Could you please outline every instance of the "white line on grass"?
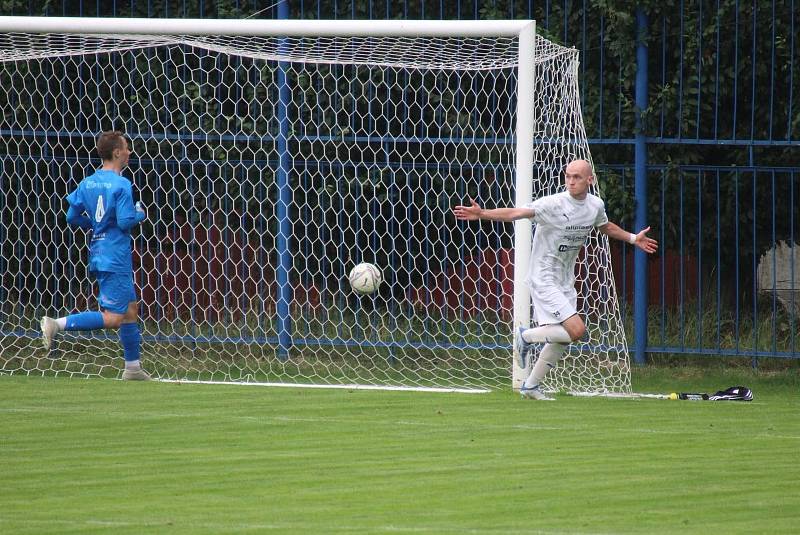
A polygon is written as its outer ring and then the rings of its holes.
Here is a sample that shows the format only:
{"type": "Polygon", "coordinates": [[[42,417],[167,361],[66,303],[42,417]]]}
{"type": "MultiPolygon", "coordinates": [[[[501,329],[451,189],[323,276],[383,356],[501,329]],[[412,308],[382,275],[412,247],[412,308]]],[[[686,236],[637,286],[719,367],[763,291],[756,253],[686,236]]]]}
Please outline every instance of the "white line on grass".
{"type": "Polygon", "coordinates": [[[480,394],[492,392],[490,390],[482,389],[431,387],[421,387],[378,385],[350,384],[314,384],[292,383],[248,382],[205,381],[195,380],[168,379],[155,379],[159,382],[184,384],[225,385],[252,386],[280,387],[297,388],[326,389],[365,390],[396,391],[423,392],[480,394]]]}

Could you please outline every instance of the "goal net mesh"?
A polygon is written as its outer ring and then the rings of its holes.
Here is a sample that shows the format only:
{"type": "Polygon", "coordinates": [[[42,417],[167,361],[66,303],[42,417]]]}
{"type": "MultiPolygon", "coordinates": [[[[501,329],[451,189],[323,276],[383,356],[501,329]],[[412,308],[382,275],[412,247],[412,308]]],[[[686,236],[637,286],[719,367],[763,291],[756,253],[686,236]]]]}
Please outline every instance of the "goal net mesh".
{"type": "MultiPolygon", "coordinates": [[[[124,175],[134,183],[134,196],[147,207],[148,220],[133,230],[135,283],[139,294],[144,368],[161,379],[507,389],[512,374],[513,224],[456,222],[451,209],[474,198],[487,207],[514,205],[517,41],[511,38],[292,38],[80,35],[11,33],[0,36],[0,328],[0,373],[120,377],[123,359],[116,331],[61,332],[49,353],[40,347],[39,319],[97,308],[96,289],[87,270],[87,233],[67,227],[65,195],[99,166],[94,142],[101,131],[117,129],[129,136],[134,151],[124,175]],[[371,262],[381,268],[385,282],[373,295],[358,296],[348,287],[347,272],[358,262],[371,262]]],[[[580,311],[587,320],[588,335],[572,348],[546,385],[550,390],[630,391],[627,352],[605,238],[593,233],[576,270],[580,311]]],[[[581,116],[577,83],[577,52],[537,37],[535,84],[534,198],[561,190],[564,165],[573,158],[590,158],[581,116]]]]}

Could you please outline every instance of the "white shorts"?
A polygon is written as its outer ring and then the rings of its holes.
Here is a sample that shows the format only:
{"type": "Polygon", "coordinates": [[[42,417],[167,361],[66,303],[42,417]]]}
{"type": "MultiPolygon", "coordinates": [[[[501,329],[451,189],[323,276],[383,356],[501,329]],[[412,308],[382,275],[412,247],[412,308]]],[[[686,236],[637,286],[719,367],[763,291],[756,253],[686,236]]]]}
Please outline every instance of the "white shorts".
{"type": "Polygon", "coordinates": [[[534,322],[538,325],[558,324],[577,313],[577,291],[573,288],[566,289],[553,286],[538,286],[529,285],[529,289],[534,307],[534,322]]]}

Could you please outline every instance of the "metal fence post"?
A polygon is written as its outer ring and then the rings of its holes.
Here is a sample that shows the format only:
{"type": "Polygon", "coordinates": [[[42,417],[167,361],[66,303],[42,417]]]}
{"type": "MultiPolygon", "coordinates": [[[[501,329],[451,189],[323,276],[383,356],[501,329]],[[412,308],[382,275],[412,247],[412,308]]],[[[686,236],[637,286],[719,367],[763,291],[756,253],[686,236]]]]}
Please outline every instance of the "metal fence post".
{"type": "MultiPolygon", "coordinates": [[[[276,245],[277,253],[276,277],[278,285],[277,307],[278,346],[277,355],[280,360],[287,360],[292,342],[291,334],[292,324],[290,305],[293,295],[289,273],[292,265],[291,247],[292,223],[290,219],[289,209],[292,194],[289,177],[292,161],[289,152],[288,138],[289,134],[289,121],[287,115],[288,104],[291,98],[287,73],[288,63],[280,61],[278,72],[279,100],[277,107],[277,117],[280,131],[277,137],[276,149],[279,155],[279,167],[276,173],[276,180],[278,192],[276,202],[276,214],[279,226],[276,245]]],[[[278,19],[288,19],[289,13],[287,2],[281,2],[278,6],[278,19]]]]}
{"type": "MultiPolygon", "coordinates": [[[[647,32],[648,18],[641,5],[636,12],[637,30],[637,67],[635,89],[636,117],[635,150],[635,209],[634,232],[638,232],[647,226],[647,151],[646,134],[642,115],[648,104],[648,59],[647,32]]],[[[647,276],[647,254],[636,248],[634,255],[634,359],[637,364],[646,364],[647,333],[648,285],[647,276]]]]}

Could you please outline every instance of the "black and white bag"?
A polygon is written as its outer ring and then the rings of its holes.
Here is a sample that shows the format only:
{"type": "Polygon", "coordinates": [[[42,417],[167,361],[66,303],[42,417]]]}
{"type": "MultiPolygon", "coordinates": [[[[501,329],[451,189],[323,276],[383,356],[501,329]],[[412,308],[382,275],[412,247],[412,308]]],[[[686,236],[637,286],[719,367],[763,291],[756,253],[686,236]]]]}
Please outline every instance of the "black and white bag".
{"type": "Polygon", "coordinates": [[[735,386],[727,389],[719,391],[709,397],[708,399],[714,401],[753,401],[753,396],[752,392],[749,388],[742,386],[735,386]]]}

